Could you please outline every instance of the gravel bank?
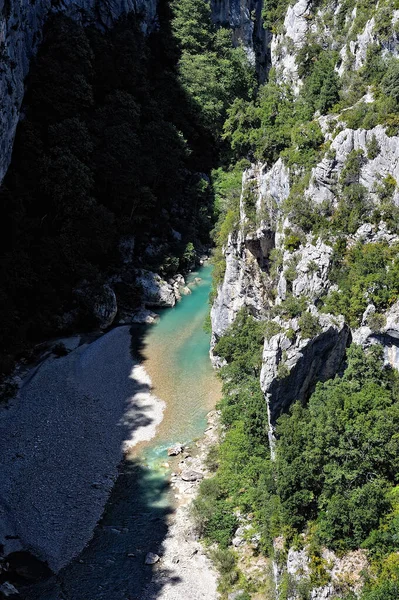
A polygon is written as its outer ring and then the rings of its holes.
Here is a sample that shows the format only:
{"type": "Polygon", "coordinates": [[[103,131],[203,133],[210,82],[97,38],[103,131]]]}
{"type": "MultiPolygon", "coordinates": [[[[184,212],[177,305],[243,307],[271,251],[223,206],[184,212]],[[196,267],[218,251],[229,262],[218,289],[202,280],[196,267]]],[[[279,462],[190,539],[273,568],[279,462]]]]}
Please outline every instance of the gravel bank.
{"type": "Polygon", "coordinates": [[[55,573],[76,556],[89,540],[100,517],[117,475],[117,466],[126,450],[141,441],[152,439],[162,418],[164,403],[151,394],[151,383],[143,368],[134,363],[130,353],[131,339],[128,327],[120,327],[111,331],[91,344],[81,346],[63,358],[49,358],[33,373],[26,377],[18,398],[0,412],[0,470],[1,478],[0,501],[0,543],[4,544],[6,553],[23,548],[29,550],[47,562],[55,573]]]}

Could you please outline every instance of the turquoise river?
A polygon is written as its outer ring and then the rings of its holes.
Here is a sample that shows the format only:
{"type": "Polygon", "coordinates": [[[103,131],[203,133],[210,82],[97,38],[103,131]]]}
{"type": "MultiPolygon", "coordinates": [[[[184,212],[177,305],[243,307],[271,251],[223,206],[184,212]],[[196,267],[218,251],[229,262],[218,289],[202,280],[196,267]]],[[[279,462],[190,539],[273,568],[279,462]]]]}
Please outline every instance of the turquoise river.
{"type": "Polygon", "coordinates": [[[173,308],[160,311],[160,322],[154,326],[132,328],[132,354],[141,361],[152,380],[154,394],[166,403],[163,421],[158,427],[155,438],[148,442],[143,442],[128,456],[121,466],[119,475],[108,502],[102,519],[96,528],[93,538],[77,559],[60,572],[56,578],[33,591],[28,600],[53,600],[61,598],[71,600],[140,600],[152,576],[151,567],[144,567],[145,554],[162,547],[175,507],[174,494],[169,481],[172,467],[164,465],[168,461],[167,449],[172,443],[181,442],[195,448],[195,439],[202,436],[206,427],[206,415],[215,405],[220,395],[220,385],[209,359],[209,334],[205,333],[203,326],[209,307],[208,301],[211,285],[211,266],[204,266],[187,278],[192,293],[186,296],[173,308]]]}

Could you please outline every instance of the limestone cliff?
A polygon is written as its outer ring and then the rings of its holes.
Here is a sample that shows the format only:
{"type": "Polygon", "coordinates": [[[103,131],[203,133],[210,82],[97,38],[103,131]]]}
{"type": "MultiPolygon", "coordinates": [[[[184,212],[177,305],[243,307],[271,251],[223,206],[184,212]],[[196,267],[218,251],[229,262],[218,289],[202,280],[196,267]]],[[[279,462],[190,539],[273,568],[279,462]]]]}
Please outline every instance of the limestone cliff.
{"type": "MultiPolygon", "coordinates": [[[[333,287],[329,277],[332,265],[333,240],[324,240],[311,232],[298,239],[298,248],[291,248],[288,236],[299,233],[298,228],[282,209],[282,205],[292,192],[292,183],[296,168],[289,169],[285,161],[280,158],[273,164],[255,164],[244,173],[240,206],[240,223],[237,231],[231,233],[225,248],[226,270],[211,312],[215,341],[233,321],[239,309],[246,305],[258,319],[270,318],[272,308],[280,305],[287,297],[288,292],[297,298],[304,297],[309,301],[310,311],[317,315],[319,300],[333,287]],[[256,209],[256,217],[249,219],[246,213],[246,203],[250,194],[256,209]],[[271,250],[279,255],[277,270],[269,259],[271,250]]],[[[399,180],[399,137],[382,125],[366,129],[348,127],[345,119],[349,108],[338,114],[316,117],[323,134],[326,149],[310,172],[302,193],[305,201],[313,205],[328,204],[335,208],[339,200],[341,180],[349,158],[356,152],[361,156],[356,182],[364,188],[369,202],[377,206],[380,183],[388,177],[393,182],[392,203],[399,204],[399,192],[395,182],[399,180]],[[370,145],[374,143],[377,151],[370,153],[370,145]]],[[[395,28],[394,33],[382,35],[374,18],[368,20],[359,34],[354,35],[353,24],[348,23],[344,34],[333,40],[334,27],[338,24],[328,20],[326,9],[317,8],[321,3],[301,0],[289,4],[282,26],[277,29],[271,40],[272,66],[276,72],[276,82],[289,82],[297,93],[302,83],[297,71],[297,54],[310,41],[332,45],[335,50],[342,49],[336,69],[342,77],[349,69],[355,71],[362,67],[370,44],[381,46],[383,54],[397,55],[398,39],[395,28]],[[345,52],[351,53],[351,60],[342,57],[345,52]]],[[[314,339],[291,342],[281,333],[265,341],[265,362],[262,374],[262,386],[270,402],[270,388],[281,388],[275,369],[282,360],[282,353],[298,351],[298,356],[291,356],[287,364],[290,371],[301,355],[301,361],[311,346],[329,337],[334,358],[332,369],[318,368],[311,360],[306,367],[308,384],[296,381],[293,394],[305,399],[316,380],[333,376],[338,370],[345,353],[345,346],[349,339],[348,326],[336,319],[328,323],[323,315],[320,333],[314,339]],[[338,335],[337,346],[333,340],[338,335]]],[[[391,245],[397,242],[397,237],[384,222],[374,225],[367,223],[357,229],[349,243],[362,240],[366,243],[386,242],[391,245]]],[[[273,317],[277,325],[283,329],[299,330],[296,322],[289,322],[273,317]]],[[[353,333],[356,340],[370,341],[371,329],[367,332],[364,328],[353,333]]],[[[272,403],[271,412],[276,417],[282,407],[277,399],[278,410],[272,403]]],[[[374,98],[370,92],[359,102],[372,103],[374,98]]],[[[383,329],[378,341],[391,343],[383,329]]],[[[396,24],[398,10],[388,17],[396,24]]],[[[288,407],[291,401],[285,393],[281,392],[285,396],[284,406],[288,407]]],[[[338,3],[334,11],[338,15],[338,3]]]]}
{"type": "MultiPolygon", "coordinates": [[[[366,16],[360,3],[354,2],[352,14],[340,21],[341,3],[300,0],[285,3],[286,11],[281,21],[275,25],[271,42],[271,64],[277,85],[288,86],[294,97],[300,95],[306,73],[302,60],[305,55],[308,60],[313,46],[329,50],[335,61],[334,69],[344,86],[341,90],[342,105],[323,116],[317,110],[312,117],[322,133],[317,160],[308,171],[284,155],[277,160],[254,163],[243,175],[239,225],[229,236],[224,250],[226,270],[211,311],[214,344],[234,320],[241,307],[246,306],[257,319],[268,321],[260,383],[267,403],[271,432],[276,419],[296,400],[306,402],[318,381],[324,381],[342,372],[347,348],[352,340],[366,347],[377,343],[383,345],[386,362],[395,368],[399,367],[398,351],[399,323],[397,302],[379,314],[371,300],[358,324],[350,323],[343,315],[322,312],[323,300],[329,293],[342,293],[333,276],[339,238],[348,249],[358,244],[393,246],[398,243],[396,222],[379,213],[384,185],[389,185],[389,201],[394,213],[399,204],[399,160],[398,156],[399,138],[397,127],[352,118],[354,114],[372,112],[375,105],[375,87],[367,86],[351,96],[348,91],[357,79],[357,74],[371,68],[370,57],[374,51],[387,63],[399,54],[398,26],[399,12],[383,1],[366,16]],[[342,207],[345,188],[356,185],[367,205],[365,220],[340,235],[315,229],[296,220],[292,207],[294,203],[298,212],[305,206],[332,219],[342,207]]],[[[288,573],[294,583],[306,576],[308,558],[305,550],[298,554],[292,548],[280,571],[276,571],[277,583],[282,572],[288,573]]],[[[310,597],[315,600],[339,596],[335,574],[328,585],[313,590],[310,597]]],[[[338,573],[346,571],[336,557],[330,557],[338,573]]],[[[295,600],[300,597],[293,590],[288,600],[295,600]]],[[[354,556],[359,563],[364,566],[364,556],[354,556]]],[[[364,298],[368,298],[369,291],[364,289],[364,298]]],[[[356,573],[359,580],[360,566],[356,573]]]]}
{"type": "Polygon", "coordinates": [[[269,47],[271,38],[270,34],[263,26],[262,10],[263,6],[263,0],[212,0],[212,13],[213,19],[216,24],[230,27],[233,32],[233,40],[236,45],[242,43],[246,49],[252,61],[256,66],[261,80],[265,79],[270,62],[270,51],[269,47]]]}

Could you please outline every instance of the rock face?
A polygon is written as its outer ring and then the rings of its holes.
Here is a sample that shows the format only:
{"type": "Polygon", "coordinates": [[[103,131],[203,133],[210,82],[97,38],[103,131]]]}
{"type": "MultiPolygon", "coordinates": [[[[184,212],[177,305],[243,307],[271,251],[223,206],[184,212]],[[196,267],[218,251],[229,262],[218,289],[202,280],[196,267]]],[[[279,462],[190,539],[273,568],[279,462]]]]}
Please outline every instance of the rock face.
{"type": "Polygon", "coordinates": [[[24,80],[28,73],[30,62],[37,50],[42,38],[43,27],[50,13],[60,12],[85,24],[93,23],[101,28],[110,27],[121,16],[133,11],[143,15],[143,30],[150,29],[154,24],[156,16],[157,0],[65,0],[61,3],[50,0],[37,0],[33,2],[26,0],[3,0],[0,4],[0,52],[2,67],[0,74],[0,96],[2,100],[0,110],[0,183],[6,173],[11,157],[12,147],[24,93],[24,80]]]}
{"type": "Polygon", "coordinates": [[[285,16],[283,29],[284,33],[274,36],[271,43],[271,51],[272,65],[276,66],[280,80],[292,85],[294,92],[298,92],[301,84],[298,76],[296,60],[296,53],[306,44],[306,37],[309,27],[309,17],[312,8],[310,0],[300,0],[294,4],[288,7],[287,12],[285,16]]]}
{"type": "Polygon", "coordinates": [[[269,48],[271,37],[268,31],[264,30],[262,16],[263,0],[211,0],[212,14],[212,18],[216,24],[231,27],[233,34],[233,40],[236,45],[242,43],[256,67],[261,80],[265,79],[270,63],[269,48]]]}
{"type": "MultiPolygon", "coordinates": [[[[343,557],[339,557],[333,552],[324,548],[322,552],[322,558],[327,564],[326,570],[331,580],[330,583],[322,587],[313,589],[310,596],[311,600],[327,600],[335,597],[336,588],[344,581],[350,582],[351,587],[358,595],[362,586],[362,571],[368,567],[367,554],[364,550],[358,550],[350,552],[343,557]]],[[[310,564],[309,553],[306,548],[299,550],[289,549],[287,559],[287,572],[295,582],[310,578],[310,564]]],[[[290,595],[288,600],[296,600],[297,596],[290,595]]]]}
{"type": "Polygon", "coordinates": [[[136,283],[141,287],[142,293],[142,300],[145,305],[149,306],[168,307],[172,307],[176,304],[179,283],[174,281],[167,282],[164,280],[157,274],[150,271],[140,270],[137,275],[136,283]]]}
{"type": "Polygon", "coordinates": [[[250,307],[254,314],[261,313],[265,302],[260,270],[256,259],[247,247],[242,232],[230,235],[225,252],[226,270],[223,282],[219,289],[217,297],[211,309],[213,336],[215,340],[222,335],[229,325],[233,323],[238,312],[244,306],[250,307]]]}
{"type": "MultiPolygon", "coordinates": [[[[343,371],[347,346],[353,341],[366,348],[372,344],[380,344],[384,350],[386,363],[399,370],[399,301],[381,314],[370,302],[358,328],[351,330],[343,316],[322,314],[323,297],[330,292],[339,290],[339,279],[332,279],[343,237],[348,249],[357,244],[399,244],[397,225],[390,217],[399,207],[399,138],[397,125],[379,125],[369,129],[352,127],[357,114],[371,114],[370,107],[374,101],[372,90],[365,84],[352,107],[320,116],[318,112],[313,117],[320,127],[324,143],[315,165],[304,168],[283,154],[272,164],[254,164],[244,172],[240,205],[240,219],[223,249],[226,266],[211,312],[214,344],[234,321],[239,310],[245,306],[257,320],[267,321],[260,382],[268,407],[271,448],[273,454],[273,426],[277,418],[297,400],[306,402],[317,383],[334,377],[343,371]],[[353,227],[342,227],[341,239],[334,230],[322,225],[320,234],[319,220],[339,216],[337,210],[349,186],[355,183],[364,200],[364,221],[357,224],[356,233],[344,234],[353,227]],[[301,201],[315,217],[316,228],[309,232],[313,216],[306,219],[301,211],[301,201]],[[390,206],[383,220],[385,200],[390,206]]],[[[334,0],[327,5],[311,0],[288,1],[285,14],[276,18],[270,43],[272,68],[276,84],[286,86],[297,96],[302,88],[301,73],[309,73],[305,62],[311,58],[312,45],[340,57],[335,64],[336,75],[343,78],[343,96],[353,84],[352,96],[344,97],[348,103],[356,94],[357,71],[364,69],[373,53],[385,59],[399,56],[399,11],[389,3],[373,7],[364,20],[364,7],[356,0],[347,12],[344,3],[334,0]]],[[[330,583],[309,592],[311,600],[323,600],[337,596],[340,576],[347,577],[353,590],[359,591],[360,571],[367,565],[363,554],[350,553],[341,561],[326,550],[323,556],[329,564],[330,583]]],[[[282,570],[297,581],[309,577],[309,558],[306,550],[296,551],[291,548],[282,570]]],[[[237,16],[237,32],[242,26],[242,8],[249,6],[249,2],[226,2],[214,0],[220,22],[229,22],[232,14],[237,16]]],[[[365,128],[376,123],[358,118],[365,128]]],[[[275,564],[276,585],[281,574],[275,564]]],[[[241,537],[236,535],[233,543],[240,545],[241,537]]],[[[297,600],[298,596],[292,593],[288,600],[297,600]]],[[[220,367],[220,361],[213,356],[214,364],[220,367]]]]}
{"type": "Polygon", "coordinates": [[[261,165],[255,165],[243,173],[243,191],[240,202],[240,229],[230,235],[224,251],[226,267],[223,281],[219,287],[216,298],[211,309],[212,335],[212,347],[224,332],[234,321],[237,314],[242,307],[247,306],[255,316],[264,316],[268,303],[268,288],[266,284],[265,274],[267,270],[270,252],[275,245],[275,229],[272,225],[273,221],[273,207],[280,204],[289,194],[289,176],[288,171],[280,159],[270,171],[261,165]],[[268,221],[260,220],[259,226],[254,229],[248,229],[244,195],[249,186],[255,196],[258,211],[268,215],[268,221]]]}
{"type": "MultiPolygon", "coordinates": [[[[314,202],[319,203],[325,200],[334,201],[338,179],[350,152],[363,150],[364,159],[360,172],[359,182],[370,192],[371,197],[375,196],[375,185],[389,175],[399,182],[399,138],[395,136],[389,137],[382,126],[378,126],[370,130],[359,129],[355,130],[346,128],[333,139],[327,134],[326,138],[331,140],[331,148],[329,156],[325,156],[319,164],[313,169],[310,183],[305,195],[314,202]],[[367,159],[368,146],[374,137],[377,142],[379,151],[374,159],[367,159]]],[[[396,188],[394,195],[395,204],[399,204],[399,193],[396,188]]]]}
{"type": "MultiPolygon", "coordinates": [[[[338,373],[344,360],[346,348],[350,339],[350,331],[342,317],[338,319],[329,315],[318,315],[321,331],[310,339],[304,337],[299,328],[296,318],[285,324],[287,330],[265,340],[263,355],[263,364],[261,374],[261,386],[268,404],[271,424],[273,424],[281,413],[286,411],[295,400],[303,401],[307,400],[313,391],[317,381],[325,381],[338,373]],[[289,327],[298,335],[291,341],[286,333],[289,327]]],[[[318,314],[315,308],[314,313],[318,314]]]]}

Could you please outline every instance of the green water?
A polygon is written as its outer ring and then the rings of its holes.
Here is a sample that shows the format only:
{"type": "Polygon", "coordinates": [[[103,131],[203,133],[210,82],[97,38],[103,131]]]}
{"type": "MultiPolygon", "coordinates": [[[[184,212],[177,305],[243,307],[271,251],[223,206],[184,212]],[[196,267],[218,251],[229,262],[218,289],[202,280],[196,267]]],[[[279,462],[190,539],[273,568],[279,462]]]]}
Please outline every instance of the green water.
{"type": "Polygon", "coordinates": [[[157,464],[166,460],[166,450],[171,444],[179,442],[186,445],[202,435],[206,426],[206,414],[214,407],[221,391],[209,358],[209,334],[205,333],[203,326],[209,308],[208,301],[211,283],[212,267],[204,266],[198,272],[192,273],[188,279],[188,283],[192,291],[191,295],[185,296],[174,308],[161,311],[159,324],[151,328],[145,337],[142,351],[144,358],[144,365],[152,380],[154,394],[166,402],[166,407],[163,420],[157,431],[156,438],[150,442],[142,452],[143,459],[153,468],[157,468],[157,464]],[[195,278],[202,278],[195,284],[195,278]]]}
{"type": "MultiPolygon", "coordinates": [[[[168,461],[167,447],[176,442],[187,444],[194,450],[194,440],[202,436],[206,426],[206,415],[215,405],[220,396],[220,386],[209,358],[209,335],[204,332],[203,325],[208,309],[208,299],[211,283],[211,267],[205,266],[189,277],[189,283],[200,276],[201,282],[191,284],[192,294],[184,297],[174,308],[160,311],[160,323],[154,326],[132,328],[132,354],[139,354],[152,381],[154,394],[166,403],[163,421],[158,428],[155,437],[149,442],[143,442],[123,462],[102,518],[95,530],[90,542],[76,559],[51,580],[35,586],[26,593],[26,600],[54,600],[61,597],[76,600],[138,600],[152,579],[152,568],[143,564],[148,551],[162,554],[164,540],[168,533],[175,506],[174,490],[170,483],[170,473],[180,458],[168,461]],[[165,466],[166,461],[170,462],[170,467],[165,466]]],[[[158,585],[160,591],[164,581],[168,582],[168,572],[158,585]]],[[[112,376],[120,377],[116,369],[112,376]]],[[[112,343],[112,336],[106,339],[112,343]]]]}

